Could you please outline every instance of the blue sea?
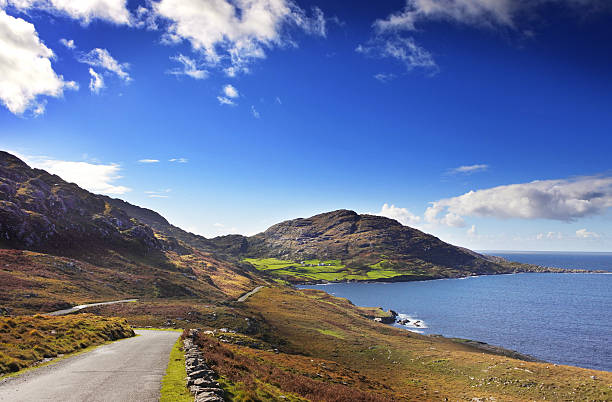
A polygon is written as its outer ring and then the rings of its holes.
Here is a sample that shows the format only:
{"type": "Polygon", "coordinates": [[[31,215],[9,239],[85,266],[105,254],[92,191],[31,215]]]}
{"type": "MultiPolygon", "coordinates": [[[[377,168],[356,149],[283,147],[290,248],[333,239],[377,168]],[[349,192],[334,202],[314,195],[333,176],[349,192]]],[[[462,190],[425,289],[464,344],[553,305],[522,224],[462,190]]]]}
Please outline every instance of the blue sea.
{"type": "Polygon", "coordinates": [[[547,266],[604,270],[610,272],[605,274],[565,274],[533,273],[489,276],[402,283],[349,283],[302,286],[323,290],[334,295],[350,299],[354,304],[364,306],[379,306],[396,311],[411,322],[410,326],[395,325],[416,332],[477,340],[521,352],[549,362],[602,370],[612,371],[612,253],[487,252],[510,260],[547,266]],[[415,320],[421,321],[414,325],[415,320]]]}

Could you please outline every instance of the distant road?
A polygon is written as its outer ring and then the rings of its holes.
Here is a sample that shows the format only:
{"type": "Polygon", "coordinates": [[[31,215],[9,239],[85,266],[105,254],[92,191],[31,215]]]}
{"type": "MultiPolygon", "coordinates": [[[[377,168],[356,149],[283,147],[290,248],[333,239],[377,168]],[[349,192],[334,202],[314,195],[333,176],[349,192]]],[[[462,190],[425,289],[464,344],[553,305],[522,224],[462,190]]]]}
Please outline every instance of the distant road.
{"type": "Polygon", "coordinates": [[[0,401],[5,402],[59,401],[66,402],[137,402],[159,401],[161,382],[166,370],[171,350],[181,332],[168,331],[138,330],[140,336],[119,341],[99,347],[88,353],[67,358],[54,364],[27,372],[21,375],[0,382],[0,401]]]}
{"type": "Polygon", "coordinates": [[[49,313],[45,313],[45,315],[49,315],[56,316],[64,315],[76,312],[86,308],[91,307],[106,305],[116,304],[120,303],[133,302],[137,301],[139,299],[124,299],[126,300],[113,301],[96,303],[80,305],[67,309],[55,311],[49,313]]]}
{"type": "Polygon", "coordinates": [[[238,302],[242,302],[246,301],[249,297],[255,294],[261,290],[265,286],[259,286],[242,296],[237,300],[238,302]]]}

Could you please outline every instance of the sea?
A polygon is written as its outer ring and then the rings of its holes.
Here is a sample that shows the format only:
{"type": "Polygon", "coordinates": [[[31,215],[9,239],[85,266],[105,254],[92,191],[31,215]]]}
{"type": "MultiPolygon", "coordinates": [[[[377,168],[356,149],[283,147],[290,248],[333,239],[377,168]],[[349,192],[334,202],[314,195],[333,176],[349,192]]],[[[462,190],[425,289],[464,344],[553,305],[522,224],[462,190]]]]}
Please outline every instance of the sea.
{"type": "Polygon", "coordinates": [[[527,273],[399,283],[342,283],[301,286],[301,288],[320,289],[337,296],[347,298],[358,306],[379,306],[399,312],[400,318],[409,320],[410,324],[395,326],[423,334],[433,334],[481,341],[529,355],[548,362],[608,371],[612,371],[612,253],[528,252],[488,251],[483,253],[499,256],[509,260],[558,268],[600,270],[607,272],[598,274],[546,273],[527,273]]]}

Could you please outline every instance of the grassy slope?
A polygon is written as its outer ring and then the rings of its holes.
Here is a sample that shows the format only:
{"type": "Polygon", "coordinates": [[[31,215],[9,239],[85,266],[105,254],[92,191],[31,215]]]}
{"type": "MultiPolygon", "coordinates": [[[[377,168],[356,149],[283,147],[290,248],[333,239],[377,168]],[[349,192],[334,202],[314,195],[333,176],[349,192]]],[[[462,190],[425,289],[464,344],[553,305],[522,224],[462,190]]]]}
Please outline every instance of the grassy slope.
{"type": "Polygon", "coordinates": [[[248,258],[243,260],[251,264],[259,270],[267,273],[273,276],[293,282],[326,281],[345,281],[352,280],[363,281],[384,279],[388,279],[401,276],[407,279],[412,276],[414,279],[427,278],[431,275],[420,272],[411,271],[404,269],[396,269],[393,263],[387,260],[382,260],[376,263],[364,267],[356,268],[348,267],[339,260],[307,260],[303,263],[290,260],[281,260],[274,258],[248,258]]]}
{"type": "Polygon", "coordinates": [[[72,316],[54,317],[37,315],[33,316],[0,317],[0,374],[11,373],[30,366],[45,359],[56,357],[61,354],[72,353],[94,345],[98,345],[108,341],[134,336],[134,332],[124,319],[99,317],[88,314],[70,315],[72,316]]]}
{"type": "Polygon", "coordinates": [[[232,343],[231,336],[222,333],[223,342],[205,336],[202,341],[211,351],[209,355],[211,362],[223,376],[227,389],[242,399],[249,397],[276,397],[283,395],[293,398],[301,397],[309,399],[338,400],[338,395],[353,395],[353,400],[418,399],[464,399],[493,397],[499,400],[569,399],[610,400],[612,396],[612,373],[544,363],[532,363],[488,353],[471,346],[447,339],[422,336],[365,319],[363,310],[354,306],[344,299],[339,299],[318,291],[297,291],[284,288],[267,288],[247,300],[244,308],[254,316],[265,317],[265,323],[250,342],[244,335],[233,335],[238,341],[232,343]],[[245,346],[259,343],[257,348],[245,346]],[[272,348],[278,348],[280,353],[275,353],[272,348]]]}
{"type": "Polygon", "coordinates": [[[257,282],[248,277],[235,273],[232,266],[226,262],[218,260],[208,254],[195,251],[191,254],[181,255],[171,252],[166,252],[162,260],[130,258],[114,254],[98,255],[98,265],[73,259],[28,251],[0,249],[0,307],[10,308],[12,314],[27,314],[57,310],[71,305],[128,298],[151,299],[186,298],[209,302],[218,302],[232,299],[254,287],[257,282]]]}

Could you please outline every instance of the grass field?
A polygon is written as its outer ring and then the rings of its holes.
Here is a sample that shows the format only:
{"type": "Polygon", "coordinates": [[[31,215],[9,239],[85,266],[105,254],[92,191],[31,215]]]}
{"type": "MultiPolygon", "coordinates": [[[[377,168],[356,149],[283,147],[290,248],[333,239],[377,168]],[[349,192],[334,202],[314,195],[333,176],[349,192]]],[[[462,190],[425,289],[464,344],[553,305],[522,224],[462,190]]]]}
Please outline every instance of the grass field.
{"type": "Polygon", "coordinates": [[[92,346],[115,340],[134,336],[134,332],[125,319],[117,318],[100,317],[89,314],[79,314],[70,316],[54,317],[40,315],[32,316],[0,317],[0,374],[12,373],[60,355],[76,352],[92,346]]]}
{"type": "Polygon", "coordinates": [[[290,260],[282,260],[274,258],[248,258],[243,260],[251,264],[256,268],[278,278],[293,282],[323,281],[327,282],[356,280],[354,281],[362,281],[386,279],[401,276],[414,275],[417,279],[420,275],[419,273],[408,271],[405,269],[396,269],[393,263],[387,260],[382,260],[375,264],[354,268],[346,264],[339,260],[307,260],[298,262],[290,260]]]}

